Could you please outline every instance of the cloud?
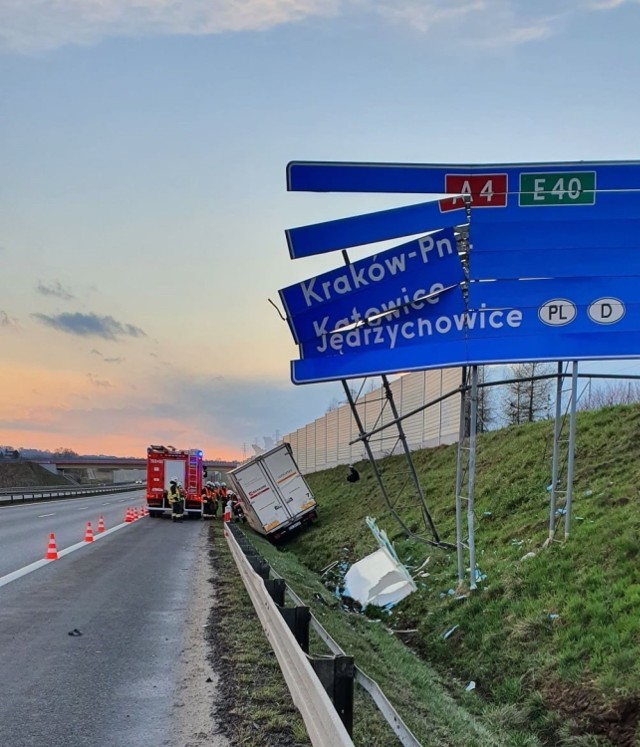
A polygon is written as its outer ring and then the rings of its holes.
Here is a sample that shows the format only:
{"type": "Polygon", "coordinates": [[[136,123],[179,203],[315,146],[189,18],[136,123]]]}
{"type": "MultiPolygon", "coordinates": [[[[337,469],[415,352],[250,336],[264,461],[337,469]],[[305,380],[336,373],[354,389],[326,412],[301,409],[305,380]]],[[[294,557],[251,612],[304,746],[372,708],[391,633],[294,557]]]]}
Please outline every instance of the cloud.
{"type": "Polygon", "coordinates": [[[142,329],[133,325],[119,322],[110,316],[99,316],[93,313],[87,314],[77,313],[63,313],[53,316],[37,313],[30,315],[35,319],[46,325],[63,332],[80,336],[91,336],[98,337],[108,340],[115,340],[119,337],[127,336],[137,338],[147,336],[142,329]]]}
{"type": "Polygon", "coordinates": [[[92,385],[101,388],[108,388],[112,387],[111,382],[105,379],[100,379],[92,373],[87,373],[86,375],[92,385]]]}
{"type": "Polygon", "coordinates": [[[0,327],[5,328],[14,328],[18,326],[18,321],[16,318],[10,317],[8,315],[4,310],[0,310],[0,327]]]}
{"type": "Polygon", "coordinates": [[[73,300],[74,296],[57,281],[49,285],[45,285],[40,281],[36,287],[36,291],[42,295],[56,297],[65,300],[73,300]]]}
{"type": "Polygon", "coordinates": [[[327,16],[335,13],[344,0],[3,0],[0,4],[0,45],[13,50],[32,51],[51,49],[68,44],[92,44],[107,36],[176,35],[205,35],[225,32],[260,31],[283,24],[296,22],[311,16],[327,16]]]}
{"type": "Polygon", "coordinates": [[[90,352],[91,354],[96,355],[101,358],[104,362],[109,363],[116,363],[118,364],[124,362],[125,358],[121,357],[106,357],[98,350],[94,348],[90,352]]]}
{"type": "Polygon", "coordinates": [[[485,46],[495,38],[496,43],[516,45],[541,39],[563,28],[552,24],[553,19],[585,12],[609,10],[635,0],[564,0],[555,5],[558,14],[549,19],[544,12],[545,3],[524,3],[520,0],[0,0],[0,48],[28,53],[53,49],[70,44],[89,45],[108,37],[163,35],[206,35],[235,32],[256,32],[315,18],[340,18],[349,15],[371,16],[410,27],[422,34],[440,35],[449,27],[449,37],[456,40],[457,45],[473,43],[481,38],[485,46]]]}
{"type": "Polygon", "coordinates": [[[162,383],[166,389],[161,398],[161,404],[151,406],[157,417],[166,417],[189,423],[192,427],[222,438],[229,443],[239,445],[256,437],[273,433],[277,430],[283,433],[292,431],[314,419],[326,408],[326,404],[338,390],[338,384],[319,385],[312,387],[294,387],[287,381],[279,380],[226,378],[220,375],[200,376],[188,374],[168,373],[162,383]]]}

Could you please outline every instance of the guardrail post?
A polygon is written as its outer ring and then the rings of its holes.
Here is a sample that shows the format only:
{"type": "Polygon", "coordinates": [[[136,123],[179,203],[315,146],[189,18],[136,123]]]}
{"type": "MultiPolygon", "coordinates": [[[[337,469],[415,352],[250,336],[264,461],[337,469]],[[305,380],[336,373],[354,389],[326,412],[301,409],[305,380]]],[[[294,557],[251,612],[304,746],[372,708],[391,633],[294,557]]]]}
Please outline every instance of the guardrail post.
{"type": "Polygon", "coordinates": [[[279,607],[285,607],[285,595],[286,585],[285,580],[281,578],[271,580],[267,579],[264,581],[266,590],[274,601],[279,607]]]}
{"type": "Polygon", "coordinates": [[[353,693],[354,671],[354,658],[349,656],[333,656],[329,657],[308,657],[315,672],[333,703],[347,731],[351,736],[353,725],[353,693]]]}
{"type": "Polygon", "coordinates": [[[295,637],[301,649],[307,654],[309,653],[309,627],[311,615],[309,607],[284,607],[279,605],[279,610],[283,618],[295,637]]]}

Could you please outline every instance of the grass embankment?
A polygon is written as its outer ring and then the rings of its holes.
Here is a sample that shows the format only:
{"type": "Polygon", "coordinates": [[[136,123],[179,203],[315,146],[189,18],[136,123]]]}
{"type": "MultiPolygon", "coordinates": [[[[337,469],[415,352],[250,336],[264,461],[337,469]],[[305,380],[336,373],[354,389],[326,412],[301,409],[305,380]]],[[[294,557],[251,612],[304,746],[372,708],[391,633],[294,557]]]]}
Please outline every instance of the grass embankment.
{"type": "Polygon", "coordinates": [[[0,461],[0,488],[31,487],[61,485],[69,485],[70,481],[65,476],[58,474],[54,474],[40,465],[34,462],[19,460],[7,460],[5,461],[0,461]]]}
{"type": "MultiPolygon", "coordinates": [[[[485,730],[498,735],[496,744],[601,745],[635,746],[640,696],[640,589],[638,570],[640,515],[637,506],[640,490],[640,406],[622,406],[578,415],[573,523],[569,540],[541,549],[548,534],[548,492],[553,423],[543,422],[492,432],[479,437],[476,475],[477,563],[485,577],[477,591],[460,599],[447,592],[456,586],[456,555],[404,539],[386,510],[367,463],[358,464],[363,479],[355,485],[345,482],[345,467],[309,475],[309,482],[322,508],[317,524],[288,543],[285,554],[272,551],[269,559],[317,611],[330,609],[312,598],[318,593],[317,572],[334,561],[347,558],[350,563],[377,548],[363,517],[373,515],[394,540],[401,559],[416,568],[430,555],[418,592],[407,598],[381,623],[370,622],[366,617],[334,610],[325,625],[367,671],[385,681],[389,697],[408,706],[409,719],[427,744],[488,744],[485,730]],[[477,716],[475,741],[438,731],[440,725],[450,723],[458,703],[477,716]],[[412,652],[434,667],[452,697],[440,706],[429,701],[434,675],[412,652]],[[471,679],[478,687],[472,694],[463,690],[471,679]],[[386,628],[414,632],[389,634],[386,628]],[[449,638],[442,635],[458,625],[449,638]]],[[[415,460],[428,501],[442,538],[453,540],[456,446],[416,452],[415,460]]],[[[404,478],[400,456],[379,462],[393,493],[404,478]]],[[[564,517],[559,517],[558,537],[562,538],[564,517]]],[[[265,543],[257,539],[260,550],[269,555],[265,543]]]]}

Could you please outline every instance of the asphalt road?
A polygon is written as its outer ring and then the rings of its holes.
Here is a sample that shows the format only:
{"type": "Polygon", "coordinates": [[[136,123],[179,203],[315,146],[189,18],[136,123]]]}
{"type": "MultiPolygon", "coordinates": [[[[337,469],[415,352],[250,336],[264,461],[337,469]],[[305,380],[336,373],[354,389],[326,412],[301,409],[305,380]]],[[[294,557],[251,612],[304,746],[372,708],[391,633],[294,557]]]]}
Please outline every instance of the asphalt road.
{"type": "Polygon", "coordinates": [[[144,505],[145,490],[141,489],[126,493],[107,494],[85,498],[61,499],[50,501],[0,507],[0,578],[5,575],[43,558],[46,552],[50,533],[54,532],[58,550],[83,541],[87,522],[91,521],[94,534],[97,528],[98,518],[102,514],[107,529],[124,522],[126,507],[144,505]]]}
{"type": "MultiPolygon", "coordinates": [[[[216,694],[195,688],[195,696],[185,690],[184,658],[187,640],[202,639],[202,617],[195,620],[192,614],[194,577],[206,578],[206,525],[192,520],[177,525],[167,520],[144,518],[0,588],[0,745],[17,747],[183,747],[187,744],[202,744],[174,736],[187,697],[213,700],[216,694]],[[201,630],[194,638],[194,624],[201,630]],[[68,635],[77,629],[82,635],[68,635]]],[[[107,503],[107,497],[94,499],[34,506],[23,510],[22,523],[13,516],[20,509],[0,510],[0,540],[4,555],[5,532],[10,538],[10,558],[32,561],[33,551],[21,553],[18,548],[23,522],[32,535],[39,535],[37,559],[42,557],[41,537],[54,526],[74,545],[84,521],[95,514],[93,503],[107,503]],[[53,512],[46,525],[40,515],[53,512]],[[83,514],[81,507],[92,502],[83,514]]],[[[125,503],[119,503],[102,514],[122,522],[125,503]]],[[[206,593],[204,581],[198,593],[206,593]]],[[[221,744],[214,739],[207,745],[221,744]]]]}

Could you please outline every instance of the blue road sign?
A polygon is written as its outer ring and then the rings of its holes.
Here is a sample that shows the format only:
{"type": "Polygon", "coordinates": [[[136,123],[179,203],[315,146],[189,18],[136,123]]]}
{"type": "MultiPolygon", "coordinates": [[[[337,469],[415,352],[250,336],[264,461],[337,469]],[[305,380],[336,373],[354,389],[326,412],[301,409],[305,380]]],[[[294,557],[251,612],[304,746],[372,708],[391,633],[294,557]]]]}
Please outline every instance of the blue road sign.
{"type": "Polygon", "coordinates": [[[449,214],[441,213],[438,202],[432,201],[419,204],[345,218],[327,222],[288,229],[286,235],[290,256],[294,259],[348,248],[454,226],[465,222],[464,211],[453,211],[449,214]]]}
{"type": "Polygon", "coordinates": [[[476,251],[475,244],[469,258],[469,274],[471,279],[506,279],[547,277],[552,278],[603,277],[623,274],[633,276],[640,276],[640,236],[637,249],[615,247],[578,249],[559,249],[549,246],[521,251],[510,250],[502,251],[476,251]]]}
{"type": "Polygon", "coordinates": [[[438,303],[436,293],[465,280],[453,229],[445,229],[301,282],[279,291],[295,341],[301,343],[394,308],[438,303]],[[420,301],[426,296],[434,296],[426,301],[420,301]]]}
{"type": "MultiPolygon", "coordinates": [[[[301,360],[292,362],[292,381],[301,383],[461,365],[541,361],[640,358],[640,249],[637,229],[640,225],[640,161],[628,162],[457,165],[325,163],[293,162],[287,168],[288,189],[312,191],[413,193],[450,195],[437,202],[293,229],[288,234],[291,257],[301,256],[469,223],[469,284],[440,293],[432,305],[407,303],[365,323],[348,313],[350,306],[362,315],[348,288],[335,309],[351,327],[336,331],[328,306],[305,309],[290,288],[283,295],[292,306],[292,328],[300,344],[301,360]],[[318,327],[317,311],[327,316],[327,323],[318,327]],[[309,322],[315,335],[309,338],[309,322]]],[[[379,288],[395,290],[389,298],[403,298],[392,282],[379,288]]],[[[373,292],[371,303],[382,298],[373,292]]]]}
{"type": "Polygon", "coordinates": [[[426,310],[411,310],[382,322],[374,328],[362,328],[324,337],[301,346],[302,361],[293,362],[294,383],[299,383],[465,364],[483,364],[532,360],[602,359],[621,357],[640,357],[640,278],[571,279],[561,280],[502,281],[470,284],[468,294],[470,308],[466,309],[458,290],[442,296],[436,307],[426,310]]]}
{"type": "Polygon", "coordinates": [[[400,348],[391,354],[387,351],[377,351],[348,356],[335,355],[326,357],[291,361],[291,378],[294,385],[386,374],[478,364],[483,365],[516,363],[526,361],[597,360],[640,357],[640,350],[632,335],[624,332],[609,332],[606,336],[606,349],[603,345],[603,333],[580,333],[560,332],[554,336],[546,339],[536,335],[525,335],[511,339],[506,343],[498,337],[486,339],[475,339],[452,342],[438,341],[432,344],[400,348]]]}
{"type": "Polygon", "coordinates": [[[437,341],[432,344],[398,348],[391,354],[386,350],[366,352],[355,355],[336,355],[291,361],[291,379],[294,384],[312,383],[376,375],[450,367],[467,363],[466,341],[462,339],[454,342],[437,341]]]}
{"type": "MultiPolygon", "coordinates": [[[[287,187],[289,191],[446,194],[460,193],[461,178],[476,179],[479,194],[495,176],[506,176],[507,188],[503,191],[509,194],[528,192],[533,195],[537,193],[551,193],[555,186],[560,191],[559,178],[570,175],[563,188],[570,188],[569,181],[577,175],[593,173],[595,177],[595,187],[598,191],[640,189],[640,161],[617,161],[496,164],[421,164],[293,161],[287,165],[287,187]],[[554,181],[544,179],[548,175],[556,176],[554,181]],[[527,178],[521,183],[521,175],[531,175],[527,178]]],[[[578,185],[573,181],[571,188],[573,194],[579,189],[585,193],[587,185],[578,185]]]]}
{"type": "MultiPolygon", "coordinates": [[[[370,323],[361,322],[339,331],[327,332],[301,343],[300,350],[302,358],[308,358],[338,355],[351,356],[374,350],[385,350],[391,352],[406,346],[429,345],[440,338],[450,340],[463,340],[465,336],[465,326],[466,318],[463,294],[459,286],[452,286],[427,301],[420,301],[392,309],[389,313],[374,317],[370,323]]],[[[496,312],[496,319],[502,312],[496,312]]]]}
{"type": "MultiPolygon", "coordinates": [[[[477,310],[484,306],[489,309],[500,309],[511,308],[539,310],[544,304],[555,299],[564,299],[575,306],[588,306],[599,298],[618,298],[625,306],[640,303],[640,277],[590,277],[578,277],[559,279],[505,280],[483,282],[470,282],[468,289],[469,310],[477,310]]],[[[640,329],[640,317],[638,317],[633,328],[640,329]]],[[[555,320],[549,319],[548,324],[553,326],[555,320]]],[[[558,325],[563,326],[562,320],[558,319],[558,325]]]]}
{"type": "Polygon", "coordinates": [[[470,239],[473,251],[516,251],[535,250],[533,251],[568,249],[603,249],[609,247],[626,247],[636,249],[640,244],[640,211],[635,219],[603,220],[575,220],[571,214],[568,219],[550,224],[546,221],[535,221],[536,213],[523,213],[525,220],[506,224],[488,223],[475,221],[478,211],[472,211],[473,217],[470,229],[470,239]]]}

